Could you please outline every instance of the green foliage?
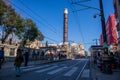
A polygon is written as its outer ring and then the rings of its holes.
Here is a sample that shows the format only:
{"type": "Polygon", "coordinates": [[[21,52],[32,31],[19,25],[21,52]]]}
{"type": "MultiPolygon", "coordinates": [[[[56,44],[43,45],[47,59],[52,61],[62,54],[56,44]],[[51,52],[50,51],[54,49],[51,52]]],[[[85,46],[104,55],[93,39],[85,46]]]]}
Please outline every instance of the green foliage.
{"type": "Polygon", "coordinates": [[[2,0],[0,0],[0,25],[2,25],[2,21],[4,14],[6,11],[7,6],[5,4],[2,0]]]}
{"type": "Polygon", "coordinates": [[[32,41],[36,38],[39,37],[40,40],[43,40],[44,36],[43,38],[43,35],[38,29],[35,23],[30,19],[26,19],[25,21],[25,25],[24,30],[22,34],[23,36],[22,40],[24,41],[22,41],[24,46],[27,42],[28,41],[32,41]]]}
{"type": "Polygon", "coordinates": [[[40,30],[38,30],[38,38],[41,42],[44,38],[44,35],[42,34],[40,30]]]}
{"type": "Polygon", "coordinates": [[[39,38],[39,40],[43,40],[44,38],[43,34],[39,31],[35,23],[30,19],[25,19],[20,16],[10,5],[6,5],[4,1],[2,0],[0,0],[0,26],[4,27],[3,28],[4,33],[5,31],[4,37],[1,39],[3,44],[4,43],[5,43],[8,38],[10,34],[14,33],[16,37],[17,36],[20,40],[21,38],[21,40],[24,46],[26,44],[27,40],[32,41],[36,38],[39,38]]]}

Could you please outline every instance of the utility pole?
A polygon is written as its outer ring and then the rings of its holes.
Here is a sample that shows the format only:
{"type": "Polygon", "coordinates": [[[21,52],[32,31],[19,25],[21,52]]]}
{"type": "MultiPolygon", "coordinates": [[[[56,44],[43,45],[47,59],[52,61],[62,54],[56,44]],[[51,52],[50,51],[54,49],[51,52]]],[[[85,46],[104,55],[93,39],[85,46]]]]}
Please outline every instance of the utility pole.
{"type": "Polygon", "coordinates": [[[97,46],[98,44],[99,39],[94,39],[93,42],[94,40],[97,46]]]}
{"type": "Polygon", "coordinates": [[[103,47],[108,47],[106,46],[107,44],[107,40],[106,29],[105,22],[104,13],[102,0],[99,0],[100,8],[101,21],[102,27],[103,40],[103,47]]]}
{"type": "MultiPolygon", "coordinates": [[[[82,7],[88,8],[88,9],[96,9],[96,10],[99,10],[100,12],[99,16],[101,16],[102,35],[103,34],[103,46],[104,48],[107,48],[107,35],[106,35],[106,25],[105,25],[104,10],[103,10],[103,3],[102,3],[102,0],[99,0],[100,9],[94,7],[91,7],[91,6],[87,6],[83,4],[79,4],[82,3],[83,1],[78,1],[78,2],[72,2],[72,4],[76,4],[76,5],[82,6],[82,7]]],[[[75,10],[75,11],[80,11],[85,9],[81,9],[81,10],[75,10]]],[[[86,2],[91,0],[87,0],[83,2],[86,2]]],[[[85,10],[86,10],[86,9],[85,10]]]]}

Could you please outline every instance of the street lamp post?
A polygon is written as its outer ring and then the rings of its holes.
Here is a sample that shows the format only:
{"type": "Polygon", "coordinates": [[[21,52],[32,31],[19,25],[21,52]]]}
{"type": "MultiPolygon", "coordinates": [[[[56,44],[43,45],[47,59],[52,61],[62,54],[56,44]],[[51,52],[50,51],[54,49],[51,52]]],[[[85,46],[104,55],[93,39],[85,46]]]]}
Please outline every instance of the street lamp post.
{"type": "MultiPolygon", "coordinates": [[[[101,16],[101,24],[102,28],[103,40],[103,47],[106,48],[107,48],[107,40],[106,29],[105,22],[104,13],[102,0],[99,0],[100,9],[94,7],[83,5],[85,4],[80,4],[83,2],[80,1],[76,2],[72,2],[72,4],[75,4],[80,6],[85,7],[89,9],[95,9],[100,11],[100,14],[96,14],[100,16],[101,16]]],[[[82,10],[74,10],[76,11],[80,11],[85,9],[80,9],[82,10]]],[[[94,19],[96,16],[97,15],[94,15],[94,19]]],[[[88,0],[88,1],[89,1],[90,0],[88,0]]],[[[87,1],[86,0],[86,2],[87,2],[87,1]]]]}
{"type": "Polygon", "coordinates": [[[106,30],[105,22],[104,13],[102,0],[99,0],[100,8],[101,20],[102,28],[103,40],[103,47],[106,47],[107,43],[107,39],[106,30]]]}

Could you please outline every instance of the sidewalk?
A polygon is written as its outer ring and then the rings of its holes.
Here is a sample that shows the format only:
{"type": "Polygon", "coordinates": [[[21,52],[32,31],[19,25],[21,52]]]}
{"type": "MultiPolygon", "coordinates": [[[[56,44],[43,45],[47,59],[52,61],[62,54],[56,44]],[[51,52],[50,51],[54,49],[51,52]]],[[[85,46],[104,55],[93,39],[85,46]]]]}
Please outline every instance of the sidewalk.
{"type": "MultiPolygon", "coordinates": [[[[28,66],[31,65],[40,65],[54,62],[58,62],[66,60],[70,60],[68,59],[62,59],[60,60],[50,60],[52,61],[48,60],[40,60],[30,61],[28,62],[28,66]]],[[[2,69],[13,68],[14,66],[14,62],[6,62],[2,64],[2,69]]],[[[22,66],[24,66],[24,62],[23,61],[22,66]]]]}
{"type": "MultiPolygon", "coordinates": [[[[0,69],[0,80],[10,80],[8,79],[12,80],[16,80],[15,73],[15,71],[11,69],[14,69],[14,62],[7,62],[2,65],[2,69],[0,69]]],[[[33,65],[40,66],[44,64],[47,64],[57,62],[68,60],[70,59],[62,59],[60,60],[52,61],[48,60],[44,60],[30,61],[28,62],[28,66],[26,67],[35,66],[33,65]]],[[[24,67],[25,69],[24,64],[23,62],[21,68],[24,67]]]]}
{"type": "Polygon", "coordinates": [[[91,72],[92,80],[120,80],[120,69],[114,69],[112,74],[106,74],[101,72],[97,66],[93,67],[92,66],[91,72]]]}

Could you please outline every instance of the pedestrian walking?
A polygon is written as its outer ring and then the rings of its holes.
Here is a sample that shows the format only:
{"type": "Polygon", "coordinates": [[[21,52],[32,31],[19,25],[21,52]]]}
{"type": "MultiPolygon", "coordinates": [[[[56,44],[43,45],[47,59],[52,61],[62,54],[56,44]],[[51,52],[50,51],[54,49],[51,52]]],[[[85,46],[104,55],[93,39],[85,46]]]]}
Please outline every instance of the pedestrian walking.
{"type": "Polygon", "coordinates": [[[94,63],[96,66],[97,62],[97,55],[95,53],[93,57],[94,57],[94,63]]]}
{"type": "Polygon", "coordinates": [[[37,51],[36,55],[36,59],[39,60],[39,51],[37,51]]]}
{"type": "Polygon", "coordinates": [[[22,52],[19,48],[17,51],[17,53],[14,63],[16,73],[16,77],[20,77],[20,73],[21,73],[20,67],[23,61],[23,57],[22,52]]]}
{"type": "Polygon", "coordinates": [[[53,60],[53,54],[51,50],[50,53],[50,60],[53,60]]]}
{"type": "Polygon", "coordinates": [[[0,70],[2,67],[2,63],[4,59],[4,48],[2,47],[0,51],[0,70]]]}
{"type": "Polygon", "coordinates": [[[58,52],[59,60],[61,59],[61,55],[60,52],[58,52]]]}
{"type": "Polygon", "coordinates": [[[29,52],[27,50],[24,55],[25,60],[24,58],[25,61],[24,66],[27,66],[28,64],[29,56],[29,52]]]}
{"type": "Polygon", "coordinates": [[[33,60],[35,60],[35,57],[36,53],[34,49],[32,55],[33,60]]]}

